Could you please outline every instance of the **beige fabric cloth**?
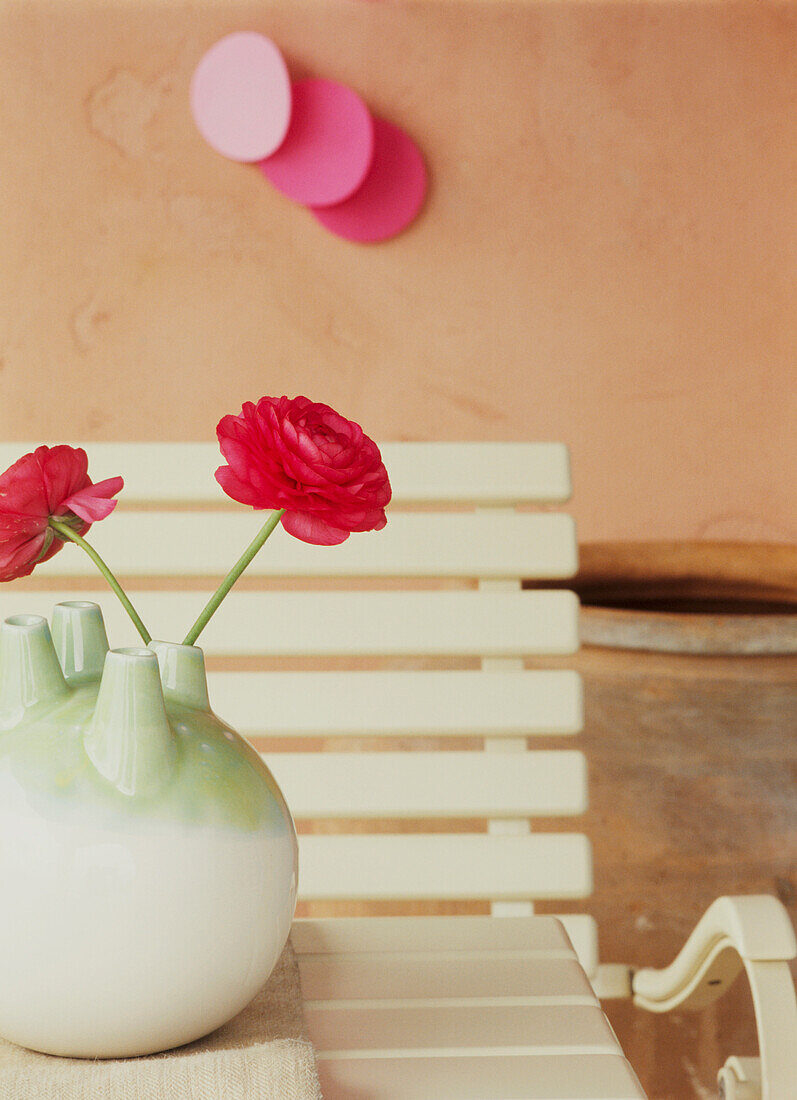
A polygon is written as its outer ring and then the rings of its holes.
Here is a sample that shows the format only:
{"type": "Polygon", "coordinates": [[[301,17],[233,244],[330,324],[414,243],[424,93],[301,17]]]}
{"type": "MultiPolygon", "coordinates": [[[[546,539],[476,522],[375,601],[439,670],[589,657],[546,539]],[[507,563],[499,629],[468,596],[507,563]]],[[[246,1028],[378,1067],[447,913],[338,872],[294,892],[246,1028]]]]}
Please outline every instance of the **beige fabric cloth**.
{"type": "Polygon", "coordinates": [[[0,1099],[5,1100],[321,1100],[314,1052],[304,1025],[298,967],[290,940],[269,981],[257,997],[239,1016],[204,1039],[158,1055],[120,1060],[95,1061],[55,1057],[36,1053],[0,1040],[0,1099]]]}

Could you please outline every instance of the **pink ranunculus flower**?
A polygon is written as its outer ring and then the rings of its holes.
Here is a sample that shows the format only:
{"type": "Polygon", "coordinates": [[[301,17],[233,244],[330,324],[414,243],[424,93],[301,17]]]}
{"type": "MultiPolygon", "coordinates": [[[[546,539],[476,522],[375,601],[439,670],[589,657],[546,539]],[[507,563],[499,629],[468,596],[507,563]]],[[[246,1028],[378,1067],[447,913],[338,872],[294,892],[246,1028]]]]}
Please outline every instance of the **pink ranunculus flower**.
{"type": "Polygon", "coordinates": [[[287,532],[308,543],[330,546],[344,542],[353,531],[379,530],[386,525],[385,507],[391,499],[391,486],[377,446],[356,423],[349,421],[325,404],[315,403],[304,397],[265,397],[255,403],[245,402],[240,415],[227,415],[218,423],[217,432],[221,451],[228,464],[216,470],[216,479],[229,496],[256,509],[286,509],[281,521],[287,532]]]}
{"type": "Polygon", "coordinates": [[[87,474],[88,461],[85,450],[65,445],[52,447],[42,446],[22,457],[0,476],[0,581],[8,581],[29,575],[36,565],[52,557],[64,545],[49,525],[50,518],[69,524],[78,535],[83,536],[93,522],[103,519],[112,512],[117,502],[113,498],[123,489],[123,478],[117,477],[93,484],[87,474]]]}

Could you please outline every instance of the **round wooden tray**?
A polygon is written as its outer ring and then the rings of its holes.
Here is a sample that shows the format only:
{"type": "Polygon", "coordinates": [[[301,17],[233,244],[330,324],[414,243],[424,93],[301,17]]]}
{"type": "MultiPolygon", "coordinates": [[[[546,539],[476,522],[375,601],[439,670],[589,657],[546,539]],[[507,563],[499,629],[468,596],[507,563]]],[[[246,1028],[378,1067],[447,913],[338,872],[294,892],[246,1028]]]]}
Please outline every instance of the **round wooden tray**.
{"type": "Polygon", "coordinates": [[[775,544],[677,542],[636,543],[586,544],[580,548],[581,567],[573,586],[582,599],[582,640],[585,645],[663,652],[710,655],[797,654],[797,547],[775,544]]]}
{"type": "Polygon", "coordinates": [[[797,654],[797,614],[734,614],[676,613],[583,606],[581,614],[581,640],[584,645],[662,652],[708,655],[754,655],[797,654]]]}

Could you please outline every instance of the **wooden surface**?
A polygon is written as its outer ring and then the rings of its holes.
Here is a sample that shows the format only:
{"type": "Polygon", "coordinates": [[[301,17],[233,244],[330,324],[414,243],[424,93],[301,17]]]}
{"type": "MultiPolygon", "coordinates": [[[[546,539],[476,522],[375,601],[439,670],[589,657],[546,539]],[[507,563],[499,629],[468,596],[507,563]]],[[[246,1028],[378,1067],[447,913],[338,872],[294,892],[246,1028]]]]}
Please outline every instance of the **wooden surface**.
{"type": "Polygon", "coordinates": [[[583,607],[581,615],[581,636],[583,644],[615,648],[699,655],[740,655],[797,654],[797,610],[783,614],[713,614],[658,611],[641,614],[636,610],[598,607],[583,607]]]}
{"type": "MultiPolygon", "coordinates": [[[[589,762],[591,806],[584,825],[595,846],[595,894],[582,908],[598,918],[601,961],[660,966],[669,963],[713,898],[724,893],[772,893],[781,898],[797,923],[797,752],[794,735],[797,718],[797,659],[792,657],[706,658],[621,652],[586,647],[569,663],[585,676],[586,728],[578,742],[589,762]]],[[[608,1015],[651,1100],[703,1100],[716,1094],[715,1072],[729,1054],[755,1054],[755,1032],[750,996],[741,980],[715,1007],[699,1015],[650,1016],[623,1002],[607,1002],[608,1015]]]]}

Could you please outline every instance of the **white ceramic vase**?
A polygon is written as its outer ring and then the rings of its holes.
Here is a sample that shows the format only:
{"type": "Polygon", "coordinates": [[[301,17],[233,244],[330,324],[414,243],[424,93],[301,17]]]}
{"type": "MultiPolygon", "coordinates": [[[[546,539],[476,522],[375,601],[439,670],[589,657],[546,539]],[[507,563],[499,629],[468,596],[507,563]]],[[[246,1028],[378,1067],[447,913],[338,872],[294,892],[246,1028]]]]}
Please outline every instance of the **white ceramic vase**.
{"type": "Polygon", "coordinates": [[[98,1058],[147,1054],[180,1045],[209,1033],[242,1010],[268,978],[287,940],[296,900],[297,844],[292,819],[274,778],[252,747],[210,711],[202,650],[164,642],[110,652],[99,607],[78,601],[56,606],[51,629],[43,617],[20,615],[7,620],[0,631],[0,1035],[16,1043],[51,1054],[98,1058]]]}

